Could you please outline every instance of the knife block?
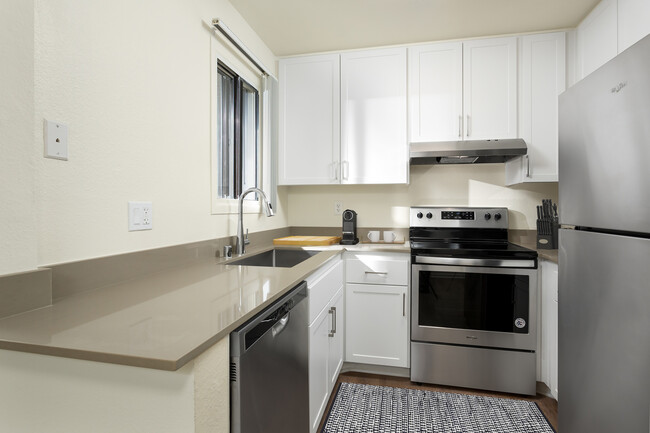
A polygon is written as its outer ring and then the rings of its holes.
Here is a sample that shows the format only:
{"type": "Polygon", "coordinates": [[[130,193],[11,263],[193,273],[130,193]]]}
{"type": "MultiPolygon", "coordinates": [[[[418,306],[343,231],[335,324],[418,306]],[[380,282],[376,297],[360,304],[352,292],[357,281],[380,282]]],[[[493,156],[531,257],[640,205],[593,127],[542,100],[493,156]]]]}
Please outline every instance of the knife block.
{"type": "Polygon", "coordinates": [[[558,232],[559,224],[553,221],[552,226],[551,234],[537,234],[537,249],[558,249],[558,232]]]}

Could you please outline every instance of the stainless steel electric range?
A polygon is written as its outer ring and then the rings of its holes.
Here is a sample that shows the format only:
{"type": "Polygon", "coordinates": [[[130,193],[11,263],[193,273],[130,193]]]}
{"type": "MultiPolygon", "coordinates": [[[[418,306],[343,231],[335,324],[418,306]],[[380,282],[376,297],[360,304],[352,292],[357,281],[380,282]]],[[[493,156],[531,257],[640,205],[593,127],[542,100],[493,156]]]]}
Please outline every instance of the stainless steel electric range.
{"type": "Polygon", "coordinates": [[[410,239],[412,259],[411,381],[531,395],[535,394],[536,383],[537,313],[537,252],[508,242],[508,208],[479,208],[415,207],[410,209],[410,239]]]}

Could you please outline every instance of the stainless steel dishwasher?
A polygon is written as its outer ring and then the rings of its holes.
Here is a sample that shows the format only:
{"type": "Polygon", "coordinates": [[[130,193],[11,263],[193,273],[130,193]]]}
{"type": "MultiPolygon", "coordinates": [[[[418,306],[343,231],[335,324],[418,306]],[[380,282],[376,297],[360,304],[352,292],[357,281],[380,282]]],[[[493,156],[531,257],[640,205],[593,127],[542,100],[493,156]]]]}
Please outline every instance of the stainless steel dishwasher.
{"type": "Polygon", "coordinates": [[[303,433],[309,430],[308,355],[308,322],[307,284],[303,282],[255,317],[230,334],[230,351],[231,433],[303,433]]]}

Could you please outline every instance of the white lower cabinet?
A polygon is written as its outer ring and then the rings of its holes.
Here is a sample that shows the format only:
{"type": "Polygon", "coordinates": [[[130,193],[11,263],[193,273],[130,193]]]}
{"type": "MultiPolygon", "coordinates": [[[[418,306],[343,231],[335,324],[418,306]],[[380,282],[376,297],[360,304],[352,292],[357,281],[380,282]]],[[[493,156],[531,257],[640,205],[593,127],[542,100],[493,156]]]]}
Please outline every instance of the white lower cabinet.
{"type": "Polygon", "coordinates": [[[549,388],[553,397],[558,399],[558,264],[545,260],[540,260],[541,282],[541,352],[541,359],[540,378],[549,388]]]}
{"type": "Polygon", "coordinates": [[[345,358],[347,362],[397,367],[409,367],[409,361],[409,258],[408,254],[392,253],[346,253],[346,312],[345,329],[346,337],[345,358]]]}
{"type": "Polygon", "coordinates": [[[312,433],[316,431],[343,362],[343,321],[344,317],[343,262],[338,256],[333,263],[326,265],[307,279],[310,305],[309,330],[309,418],[310,422],[309,431],[312,433]]]}
{"type": "Polygon", "coordinates": [[[408,367],[408,311],[409,306],[407,286],[393,286],[346,284],[347,308],[348,313],[346,323],[346,361],[358,363],[400,367],[408,367]]]}
{"type": "Polygon", "coordinates": [[[327,365],[329,390],[332,390],[336,382],[339,373],[343,364],[344,356],[344,317],[345,312],[344,307],[344,291],[342,287],[334,297],[331,302],[328,312],[330,316],[330,320],[333,328],[328,336],[329,338],[328,363],[327,365]]]}

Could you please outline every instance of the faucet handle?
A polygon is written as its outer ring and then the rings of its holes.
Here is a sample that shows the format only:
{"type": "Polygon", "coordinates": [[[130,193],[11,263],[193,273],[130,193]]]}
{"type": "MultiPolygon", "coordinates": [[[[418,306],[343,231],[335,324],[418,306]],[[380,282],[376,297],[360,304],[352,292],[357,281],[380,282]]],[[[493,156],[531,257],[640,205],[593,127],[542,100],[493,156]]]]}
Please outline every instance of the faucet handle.
{"type": "Polygon", "coordinates": [[[248,231],[250,230],[246,229],[246,233],[244,241],[244,245],[249,245],[250,243],[250,241],[248,237],[248,231]]]}

